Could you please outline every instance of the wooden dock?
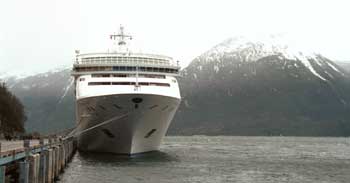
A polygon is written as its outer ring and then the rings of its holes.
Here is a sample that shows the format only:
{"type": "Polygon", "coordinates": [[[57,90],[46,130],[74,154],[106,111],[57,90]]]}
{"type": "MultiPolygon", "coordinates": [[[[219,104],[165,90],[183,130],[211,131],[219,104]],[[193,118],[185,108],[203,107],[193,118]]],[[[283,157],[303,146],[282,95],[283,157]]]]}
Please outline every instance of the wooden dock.
{"type": "Polygon", "coordinates": [[[17,141],[0,141],[0,183],[10,183],[14,182],[25,183],[51,183],[55,181],[73,156],[76,150],[76,142],[75,138],[62,139],[56,138],[54,139],[31,140],[17,141]]]}

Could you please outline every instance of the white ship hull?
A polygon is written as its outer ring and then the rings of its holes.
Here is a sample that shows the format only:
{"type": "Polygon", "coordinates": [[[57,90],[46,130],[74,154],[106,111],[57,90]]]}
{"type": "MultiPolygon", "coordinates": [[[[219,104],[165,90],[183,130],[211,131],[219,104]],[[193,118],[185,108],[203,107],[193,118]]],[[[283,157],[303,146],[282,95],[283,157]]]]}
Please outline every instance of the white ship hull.
{"type": "Polygon", "coordinates": [[[76,117],[77,125],[74,136],[78,137],[78,149],[82,151],[99,152],[105,152],[121,154],[131,154],[140,153],[158,150],[162,140],[166,133],[172,119],[180,103],[181,98],[178,83],[175,77],[179,75],[179,63],[174,61],[171,57],[159,55],[130,52],[127,46],[128,40],[131,40],[131,36],[124,34],[124,29],[121,25],[119,33],[110,35],[110,38],[115,41],[118,39],[118,44],[114,43],[117,47],[110,52],[80,54],[80,50],[76,50],[75,62],[73,66],[72,74],[75,80],[76,112],[76,117]]]}
{"type": "Polygon", "coordinates": [[[105,152],[121,154],[131,154],[140,153],[158,150],[162,140],[166,133],[172,119],[178,107],[180,102],[179,98],[162,95],[146,94],[119,94],[84,98],[77,100],[78,133],[82,133],[78,137],[78,148],[83,151],[98,152],[105,152]],[[138,98],[142,100],[140,103],[135,103],[132,99],[138,98]],[[97,125],[97,127],[89,130],[88,129],[97,125]]]}

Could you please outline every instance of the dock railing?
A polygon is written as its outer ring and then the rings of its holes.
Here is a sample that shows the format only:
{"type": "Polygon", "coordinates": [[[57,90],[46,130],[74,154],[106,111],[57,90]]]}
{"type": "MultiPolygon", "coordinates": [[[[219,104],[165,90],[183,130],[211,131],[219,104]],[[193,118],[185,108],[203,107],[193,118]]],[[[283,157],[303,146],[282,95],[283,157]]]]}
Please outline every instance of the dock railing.
{"type": "Polygon", "coordinates": [[[41,183],[52,182],[56,179],[73,156],[76,150],[76,138],[56,138],[51,138],[36,140],[0,141],[0,183],[11,182],[21,182],[25,183],[30,182],[41,183]]]}

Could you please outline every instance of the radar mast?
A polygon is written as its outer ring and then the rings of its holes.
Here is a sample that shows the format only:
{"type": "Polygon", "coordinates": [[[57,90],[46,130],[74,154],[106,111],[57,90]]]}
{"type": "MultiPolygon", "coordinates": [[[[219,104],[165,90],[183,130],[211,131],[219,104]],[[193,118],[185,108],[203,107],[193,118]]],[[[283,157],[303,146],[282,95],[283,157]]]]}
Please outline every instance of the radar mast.
{"type": "Polygon", "coordinates": [[[127,40],[132,40],[132,36],[130,35],[126,35],[124,32],[124,27],[121,25],[120,24],[119,33],[117,34],[113,33],[115,34],[110,35],[110,40],[111,38],[114,42],[115,47],[119,48],[115,51],[126,52],[124,51],[128,52],[129,51],[127,47],[127,40]],[[118,46],[116,46],[116,41],[118,42],[118,46]]]}

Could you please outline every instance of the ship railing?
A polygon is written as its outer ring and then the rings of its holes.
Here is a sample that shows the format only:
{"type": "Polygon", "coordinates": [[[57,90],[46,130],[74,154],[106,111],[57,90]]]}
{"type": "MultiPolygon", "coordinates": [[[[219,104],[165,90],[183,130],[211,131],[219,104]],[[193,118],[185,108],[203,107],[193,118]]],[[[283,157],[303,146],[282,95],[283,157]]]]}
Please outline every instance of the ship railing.
{"type": "Polygon", "coordinates": [[[135,65],[139,64],[150,65],[161,65],[178,66],[178,62],[176,62],[170,57],[158,55],[148,54],[137,54],[125,55],[121,54],[101,53],[92,53],[90,54],[81,54],[76,56],[75,64],[122,64],[122,63],[126,64],[135,65]]]}
{"type": "MultiPolygon", "coordinates": [[[[136,74],[136,71],[109,71],[105,70],[107,71],[98,70],[100,71],[93,70],[95,71],[84,70],[78,71],[72,70],[71,75],[74,76],[84,75],[99,74],[107,74],[105,73],[112,74],[136,74]]],[[[138,74],[143,74],[156,75],[154,74],[163,75],[176,76],[180,76],[179,72],[178,71],[172,72],[158,72],[142,71],[138,71],[138,74]]]]}
{"type": "Polygon", "coordinates": [[[133,65],[153,65],[170,66],[177,66],[176,64],[163,61],[138,61],[134,60],[128,61],[119,60],[121,61],[111,60],[104,60],[94,59],[92,60],[83,60],[76,63],[79,64],[114,64],[133,65]]]}

